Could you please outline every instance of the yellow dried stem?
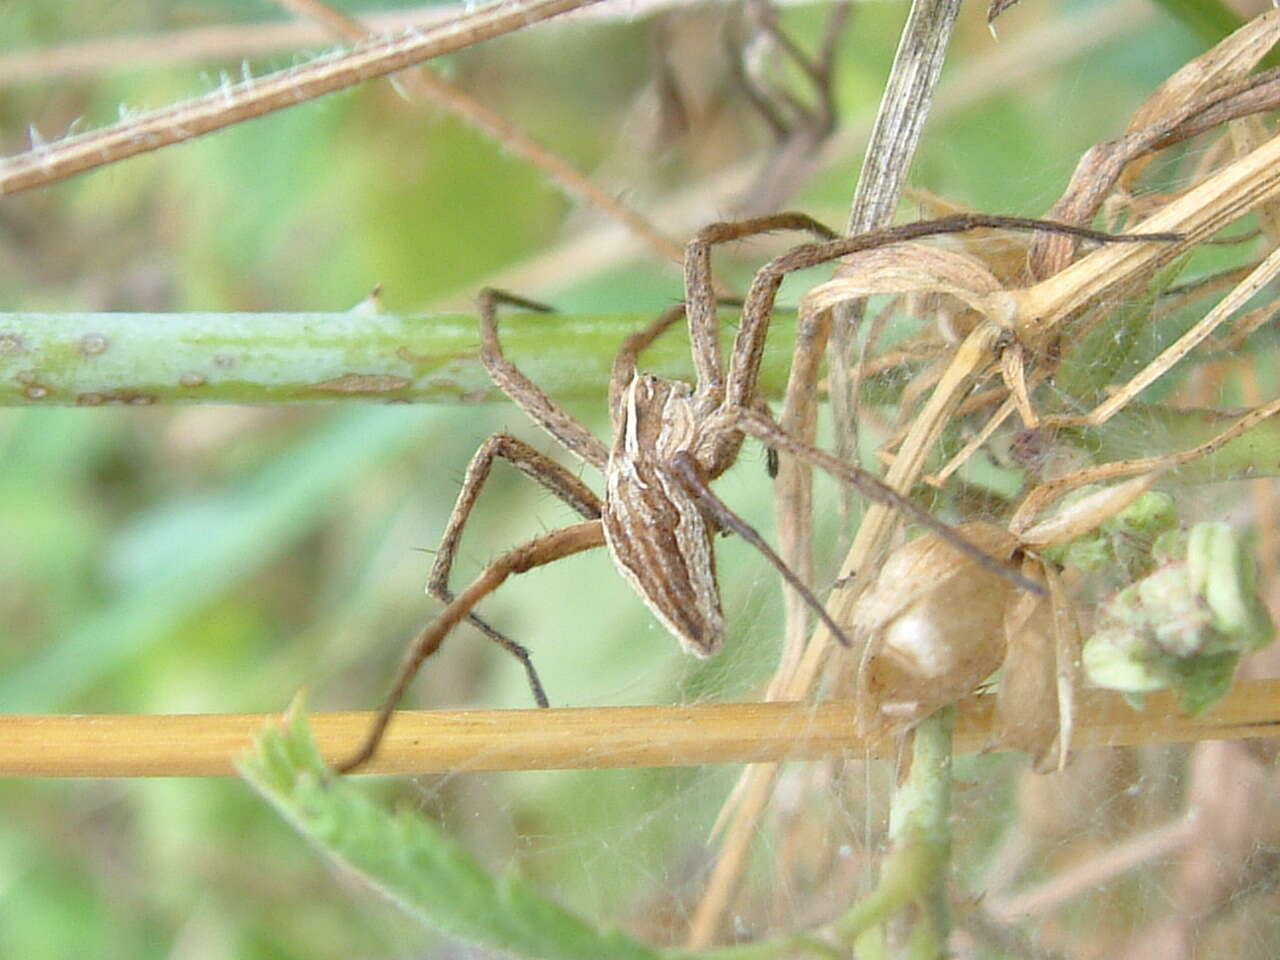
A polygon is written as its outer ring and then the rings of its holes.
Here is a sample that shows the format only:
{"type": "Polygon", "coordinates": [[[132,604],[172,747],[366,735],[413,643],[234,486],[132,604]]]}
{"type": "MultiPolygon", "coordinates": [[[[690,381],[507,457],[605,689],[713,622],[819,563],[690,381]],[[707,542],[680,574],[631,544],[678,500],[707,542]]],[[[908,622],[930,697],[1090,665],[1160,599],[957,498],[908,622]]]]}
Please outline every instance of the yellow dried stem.
{"type": "MultiPolygon", "coordinates": [[[[396,715],[379,755],[364,772],[411,774],[507,770],[652,767],[893,755],[894,746],[854,735],[852,702],[830,701],[824,703],[792,702],[494,711],[406,711],[396,715]]],[[[232,776],[234,759],[250,747],[251,738],[278,714],[0,716],[0,776],[49,777],[232,776]]],[[[1240,682],[1211,712],[1194,718],[1183,715],[1170,694],[1151,694],[1144,711],[1136,712],[1114,693],[1090,690],[1079,697],[1074,746],[1080,748],[1280,736],[1280,680],[1240,682]]],[[[367,731],[371,713],[323,713],[309,717],[323,754],[331,761],[349,754],[367,731]]],[[[957,750],[972,753],[987,749],[992,739],[994,696],[962,700],[958,707],[957,750]]]]}
{"type": "MultiPolygon", "coordinates": [[[[1228,137],[1236,155],[1241,156],[1259,148],[1264,142],[1272,136],[1272,132],[1259,116],[1250,116],[1234,121],[1228,125],[1228,137]]],[[[1271,245],[1276,246],[1280,245],[1280,204],[1264,204],[1257,211],[1258,221],[1261,229],[1271,245]]]]}

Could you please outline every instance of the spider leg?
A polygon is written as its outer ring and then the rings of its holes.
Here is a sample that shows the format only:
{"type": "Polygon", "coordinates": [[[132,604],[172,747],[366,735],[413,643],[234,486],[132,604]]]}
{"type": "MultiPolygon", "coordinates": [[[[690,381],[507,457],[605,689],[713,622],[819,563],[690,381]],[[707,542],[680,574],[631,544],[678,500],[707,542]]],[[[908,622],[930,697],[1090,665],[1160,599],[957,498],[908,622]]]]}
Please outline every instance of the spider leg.
{"type": "Polygon", "coordinates": [[[582,423],[554,402],[503,355],[497,331],[496,311],[499,304],[507,304],[545,312],[551,310],[547,306],[500,291],[487,288],[478,295],[477,302],[481,324],[481,360],[497,386],[529,415],[537,423],[571,452],[590,465],[603,469],[608,459],[608,450],[582,423]]]}
{"type": "Polygon", "coordinates": [[[803,134],[816,141],[823,139],[834,127],[835,107],[832,79],[835,48],[851,11],[851,4],[847,2],[835,4],[830,11],[822,40],[816,55],[810,56],[779,26],[776,8],[767,0],[749,0],[746,6],[757,33],[772,40],[777,50],[803,74],[813,88],[816,103],[809,107],[783,87],[768,92],[752,75],[745,63],[746,44],[738,44],[726,33],[728,59],[734,78],[768,126],[779,144],[803,134]],[[795,119],[783,119],[780,103],[795,119]]]}
{"type": "Polygon", "coordinates": [[[615,425],[620,421],[622,398],[636,371],[639,354],[677,322],[685,316],[685,303],[678,303],[668,308],[656,319],[646,327],[632,334],[625,339],[614,359],[609,386],[609,407],[612,421],[615,425]]]}
{"type": "MultiPolygon", "coordinates": [[[[475,453],[467,469],[461,489],[442,538],[426,588],[428,593],[447,605],[453,601],[454,595],[449,588],[450,573],[465,525],[489,476],[495,458],[502,458],[557,496],[587,520],[599,518],[601,507],[599,499],[589,487],[561,465],[520,440],[506,433],[498,433],[488,438],[475,453]]],[[[526,647],[498,630],[474,613],[467,613],[468,621],[523,664],[536,702],[543,707],[550,705],[526,647]]]]}
{"type": "Polygon", "coordinates": [[[725,407],[748,407],[757,377],[770,315],[782,280],[788,273],[817,266],[862,251],[930,236],[962,232],[982,228],[1061,233],[1101,242],[1132,242],[1177,241],[1181,235],[1166,233],[1140,234],[1113,234],[1050,221],[993,215],[966,213],[929,220],[922,220],[819,243],[801,245],[769,262],[754,277],[744,303],[742,322],[730,360],[725,407]]]}
{"type": "MultiPolygon", "coordinates": [[[[923,220],[818,243],[801,245],[767,263],[754,277],[744,302],[741,324],[730,357],[722,409],[746,408],[752,405],[773,306],[782,281],[789,272],[809,268],[866,250],[935,235],[964,232],[980,228],[1057,232],[1101,242],[1141,242],[1178,240],[1180,235],[1165,233],[1141,234],[1114,234],[1050,221],[982,214],[964,213],[931,220],[923,220]]],[[[729,436],[718,437],[699,458],[712,479],[725,471],[737,455],[736,437],[729,436]]],[[[689,266],[689,257],[686,253],[686,272],[689,266]]]]}
{"type": "Polygon", "coordinates": [[[779,572],[826,624],[836,639],[848,649],[852,644],[845,633],[827,612],[823,604],[760,535],[757,531],[741,518],[718,497],[702,475],[692,454],[686,451],[679,451],[672,457],[672,466],[684,486],[696,496],[722,529],[732,530],[758,550],[779,572]]]}
{"type": "Polygon", "coordinates": [[[720,404],[724,394],[724,378],[720,353],[719,326],[717,303],[710,270],[710,252],[712,246],[778,230],[806,231],[823,238],[836,237],[835,232],[804,213],[785,212],[768,216],[728,222],[713,223],[699,231],[686,246],[684,262],[684,279],[687,315],[699,396],[704,398],[708,410],[720,404]]]}
{"type": "Polygon", "coordinates": [[[732,427],[823,470],[857,490],[868,499],[896,509],[927,528],[986,568],[1037,596],[1044,596],[1045,590],[1041,585],[1023,576],[956,533],[947,525],[869,473],[791,436],[775,422],[750,409],[741,408],[725,412],[725,418],[732,427]]]}
{"type": "Polygon", "coordinates": [[[501,556],[491,564],[417,635],[409,646],[394,683],[363,743],[356,753],[335,768],[337,773],[348,773],[357,769],[373,757],[394,712],[405,691],[423,662],[438,649],[447,635],[471,610],[478,602],[498,587],[509,577],[604,544],[602,523],[597,519],[570,525],[529,541],[501,556]]]}

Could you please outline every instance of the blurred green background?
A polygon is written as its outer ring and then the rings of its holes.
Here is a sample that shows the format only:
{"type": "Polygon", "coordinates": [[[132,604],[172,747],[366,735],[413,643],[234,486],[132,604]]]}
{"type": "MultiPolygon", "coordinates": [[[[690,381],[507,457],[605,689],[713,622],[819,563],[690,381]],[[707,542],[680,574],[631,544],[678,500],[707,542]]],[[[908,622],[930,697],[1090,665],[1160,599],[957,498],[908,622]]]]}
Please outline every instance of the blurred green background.
{"type": "MultiPolygon", "coordinates": [[[[367,709],[378,702],[407,636],[434,611],[421,589],[468,457],[492,430],[511,429],[547,451],[555,448],[510,405],[419,408],[321,405],[286,409],[212,408],[0,411],[0,712],[223,712],[280,710],[304,686],[314,709],[367,709]]],[[[678,271],[643,254],[579,267],[543,258],[601,224],[601,215],[567,199],[527,165],[461,123],[378,82],[0,203],[0,301],[8,311],[345,310],[381,283],[386,307],[400,312],[461,303],[492,279],[525,278],[520,291],[569,309],[656,311],[681,295],[678,271]]],[[[325,865],[238,782],[213,780],[0,782],[0,957],[219,958],[474,957],[437,941],[325,865]]],[[[726,77],[716,42],[723,7],[705,6],[537,28],[438,63],[451,79],[644,211],[683,191],[698,191],[735,162],[767,163],[768,133],[726,77]],[[677,76],[690,105],[686,127],[654,131],[654,49],[681,36],[677,76]]],[[[1055,199],[1082,149],[1119,132],[1133,106],[1203,43],[1172,18],[1134,3],[1130,23],[1098,38],[1070,34],[1090,4],[1027,0],[987,32],[980,3],[968,3],[912,184],[992,212],[1038,215],[1055,199]],[[1084,51],[1066,58],[1039,56],[984,82],[984,63],[1058,27],[1084,51]]],[[[705,860],[704,836],[735,770],[558,773],[420,778],[379,784],[389,800],[438,815],[496,868],[513,860],[568,903],[660,941],[678,937],[705,860]]],[[[706,665],[687,660],[597,552],[514,581],[483,606],[486,616],[530,645],[554,704],[652,703],[749,695],[772,667],[779,622],[775,576],[741,543],[724,542],[721,577],[732,633],[726,654],[706,665]]],[[[51,68],[8,77],[0,103],[0,142],[6,155],[26,150],[32,125],[46,141],[216,87],[221,74],[262,73],[305,59],[307,48],[246,55],[237,44],[288,19],[262,0],[52,4],[20,0],[6,5],[0,61],[118,37],[151,37],[155,58],[96,64],[90,46],[74,76],[51,68]],[[182,52],[198,30],[228,26],[223,53],[182,52]]],[[[464,628],[424,672],[411,695],[414,705],[528,706],[519,668],[464,628]]],[[[846,132],[869,123],[907,5],[858,3],[839,56],[838,99],[846,132]]],[[[456,575],[462,580],[503,547],[569,519],[568,511],[513,472],[498,470],[469,530],[456,575]]],[[[786,203],[843,224],[860,151],[838,150],[786,203]]],[[[760,453],[752,449],[719,489],[767,532],[772,511],[760,453]]],[[[825,8],[800,4],[783,10],[783,24],[811,47],[825,8]]],[[[764,243],[725,256],[738,280],[779,246],[764,243]]],[[[343,7],[361,15],[398,6],[362,0],[343,7]]],[[[603,432],[602,404],[574,410],[603,432]]]]}

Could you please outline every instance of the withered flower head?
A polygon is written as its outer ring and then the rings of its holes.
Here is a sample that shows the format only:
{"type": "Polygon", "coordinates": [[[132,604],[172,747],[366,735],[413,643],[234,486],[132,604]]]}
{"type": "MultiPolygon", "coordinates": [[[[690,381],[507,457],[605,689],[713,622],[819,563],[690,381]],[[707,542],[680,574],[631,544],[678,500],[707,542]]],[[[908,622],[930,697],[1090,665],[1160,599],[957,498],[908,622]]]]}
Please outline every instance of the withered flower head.
{"type": "MultiPolygon", "coordinates": [[[[922,536],[893,552],[854,609],[852,629],[867,647],[859,682],[860,721],[874,728],[913,722],[973,691],[1000,666],[1004,655],[1003,619],[1013,585],[934,535],[922,536]]],[[[992,524],[976,522],[959,525],[956,532],[994,557],[1010,557],[1017,542],[1008,531],[992,524]]]]}

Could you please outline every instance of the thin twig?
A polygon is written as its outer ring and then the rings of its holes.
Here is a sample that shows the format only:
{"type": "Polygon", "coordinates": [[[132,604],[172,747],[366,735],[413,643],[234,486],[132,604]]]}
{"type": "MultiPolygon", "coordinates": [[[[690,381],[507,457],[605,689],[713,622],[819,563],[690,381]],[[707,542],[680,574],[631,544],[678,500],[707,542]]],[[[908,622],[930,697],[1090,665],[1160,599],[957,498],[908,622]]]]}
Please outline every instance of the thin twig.
{"type": "MultiPolygon", "coordinates": [[[[474,711],[407,711],[396,713],[379,753],[363,773],[420,773],[506,770],[653,767],[892,755],[897,746],[863,740],[854,734],[853,704],[847,701],[714,704],[649,707],[618,707],[474,711]]],[[[231,776],[233,759],[249,746],[250,738],[276,714],[210,714],[202,715],[0,715],[0,776],[58,777],[231,776]]],[[[1280,736],[1280,680],[1241,681],[1211,712],[1194,718],[1182,715],[1170,693],[1151,694],[1143,711],[1133,711],[1118,695],[1104,691],[1086,691],[1080,699],[1081,719],[1072,743],[1081,748],[1280,736]]],[[[368,730],[371,712],[315,714],[310,719],[325,757],[348,756],[368,730]]],[[[991,743],[994,696],[967,698],[957,706],[956,751],[981,752],[991,743]]]]}
{"type": "Polygon", "coordinates": [[[989,898],[985,904],[986,912],[1000,923],[1010,924],[1059,907],[1065,901],[1080,894],[1100,890],[1121,875],[1142,865],[1166,856],[1184,846],[1195,836],[1200,827],[1195,814],[1178,816],[1175,820],[1108,847],[1095,857],[1075,865],[1028,889],[995,899],[989,898]]]}
{"type": "MultiPolygon", "coordinates": [[[[888,225],[901,199],[903,186],[934,99],[938,80],[960,6],[959,0],[914,0],[889,76],[858,179],[846,228],[850,236],[888,225]]],[[[862,300],[837,309],[831,337],[831,400],[837,455],[849,460],[856,445],[856,383],[850,378],[855,350],[856,331],[863,309],[862,300]]]]}
{"type": "Polygon", "coordinates": [[[501,0],[451,21],[375,39],[347,51],[318,57],[303,65],[260,77],[247,77],[238,83],[227,83],[207,95],[124,120],[118,124],[46,145],[37,143],[30,151],[0,162],[0,196],[48,185],[84,171],[177,143],[379,77],[441,55],[447,54],[592,4],[601,0],[501,0]]]}

